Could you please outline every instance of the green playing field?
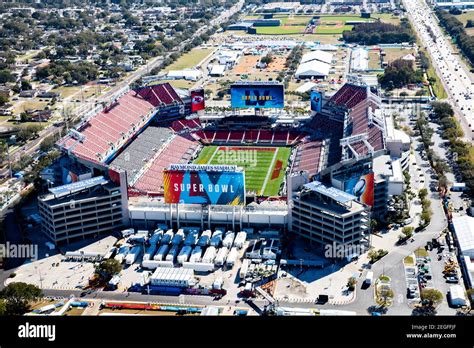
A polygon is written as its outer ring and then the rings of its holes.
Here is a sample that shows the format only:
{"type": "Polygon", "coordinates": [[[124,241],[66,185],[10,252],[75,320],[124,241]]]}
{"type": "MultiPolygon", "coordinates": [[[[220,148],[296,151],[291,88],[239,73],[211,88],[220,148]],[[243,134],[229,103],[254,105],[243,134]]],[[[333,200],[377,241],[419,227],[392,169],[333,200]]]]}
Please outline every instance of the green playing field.
{"type": "Polygon", "coordinates": [[[253,192],[258,195],[271,196],[276,196],[279,192],[280,186],[284,179],[289,156],[291,152],[291,148],[283,147],[254,147],[232,146],[206,146],[201,152],[195,162],[196,164],[237,165],[245,169],[245,183],[247,192],[253,192]]]}

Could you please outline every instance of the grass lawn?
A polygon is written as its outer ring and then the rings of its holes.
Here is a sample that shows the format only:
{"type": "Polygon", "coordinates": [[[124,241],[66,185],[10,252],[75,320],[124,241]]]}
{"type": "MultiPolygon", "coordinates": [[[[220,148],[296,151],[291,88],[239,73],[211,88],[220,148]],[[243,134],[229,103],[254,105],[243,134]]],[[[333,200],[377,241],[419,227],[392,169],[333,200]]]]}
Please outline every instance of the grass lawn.
{"type": "Polygon", "coordinates": [[[415,51],[412,49],[392,48],[384,48],[383,51],[385,53],[384,60],[385,61],[389,63],[395,60],[403,57],[408,54],[412,54],[416,55],[415,51]]]}
{"type": "Polygon", "coordinates": [[[280,19],[282,25],[304,25],[306,26],[313,17],[314,16],[298,15],[292,16],[291,18],[288,16],[284,16],[284,15],[280,17],[278,16],[274,16],[275,19],[280,19]]]}
{"type": "Polygon", "coordinates": [[[218,146],[207,146],[201,152],[195,163],[202,164],[234,164],[245,168],[246,190],[254,192],[258,195],[273,196],[278,194],[279,188],[283,180],[291,149],[282,147],[240,147],[218,146]]]}
{"type": "Polygon", "coordinates": [[[194,83],[191,81],[183,80],[179,79],[181,80],[163,80],[150,82],[149,85],[153,85],[155,84],[169,82],[173,87],[187,89],[192,87],[194,83]]]}
{"type": "Polygon", "coordinates": [[[375,19],[376,18],[380,19],[382,22],[396,25],[400,24],[400,17],[394,16],[392,14],[384,13],[375,13],[377,14],[372,14],[371,17],[375,19]]]}
{"type": "Polygon", "coordinates": [[[187,53],[183,55],[175,62],[166,68],[166,71],[175,70],[180,70],[190,68],[194,68],[214,50],[210,48],[206,48],[204,49],[194,49],[187,53]]]}
{"type": "Polygon", "coordinates": [[[26,100],[24,101],[16,104],[14,108],[14,114],[19,114],[26,111],[27,110],[31,109],[32,110],[44,110],[48,103],[49,102],[41,102],[34,100],[26,100]]]}
{"type": "Polygon", "coordinates": [[[51,92],[60,93],[61,98],[67,98],[79,92],[80,91],[80,87],[68,86],[62,86],[51,90],[51,92]]]}
{"type": "Polygon", "coordinates": [[[365,22],[373,20],[369,18],[361,18],[360,16],[356,15],[350,16],[352,15],[321,15],[320,17],[320,21],[321,23],[328,22],[340,22],[344,24],[345,22],[350,21],[363,21],[365,22]]]}
{"type": "Polygon", "coordinates": [[[369,69],[379,69],[381,68],[380,63],[380,56],[378,51],[369,51],[368,54],[369,61],[368,65],[369,69]]]}
{"type": "Polygon", "coordinates": [[[430,77],[435,79],[435,81],[432,85],[433,90],[435,94],[438,99],[445,99],[449,98],[443,86],[441,81],[434,68],[430,67],[427,71],[428,78],[430,78],[430,77]]]}
{"type": "Polygon", "coordinates": [[[307,26],[288,25],[286,26],[270,27],[256,27],[257,34],[264,35],[290,35],[299,34],[303,33],[306,27],[307,26]]]}
{"type": "Polygon", "coordinates": [[[474,20],[474,11],[467,11],[464,13],[459,15],[455,15],[455,17],[465,25],[469,19],[472,20],[474,20]]]}
{"type": "Polygon", "coordinates": [[[318,34],[341,34],[345,31],[348,30],[352,30],[353,26],[351,25],[336,26],[332,25],[318,25],[316,28],[315,33],[318,34]]]}
{"type": "Polygon", "coordinates": [[[335,44],[340,43],[339,39],[343,36],[339,34],[306,34],[301,36],[301,39],[305,41],[314,41],[318,42],[322,44],[335,44]]]}

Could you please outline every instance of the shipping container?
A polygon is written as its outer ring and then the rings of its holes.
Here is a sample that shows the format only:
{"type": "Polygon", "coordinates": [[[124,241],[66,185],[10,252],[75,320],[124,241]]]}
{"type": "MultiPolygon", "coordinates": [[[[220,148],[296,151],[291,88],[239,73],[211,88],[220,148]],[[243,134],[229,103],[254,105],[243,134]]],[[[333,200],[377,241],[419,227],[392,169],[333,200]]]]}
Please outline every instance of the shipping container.
{"type": "Polygon", "coordinates": [[[126,256],[125,260],[126,264],[130,265],[136,262],[136,261],[142,250],[142,246],[138,245],[137,245],[133,247],[126,256]]]}
{"type": "Polygon", "coordinates": [[[207,248],[204,254],[202,261],[204,263],[213,263],[216,256],[216,248],[212,246],[211,246],[207,248]]]}
{"type": "Polygon", "coordinates": [[[174,265],[175,264],[171,261],[162,261],[148,260],[142,262],[142,268],[153,270],[159,267],[173,267],[174,265]]]}
{"type": "Polygon", "coordinates": [[[193,250],[190,257],[189,262],[200,262],[202,258],[202,248],[198,246],[195,246],[193,250]]]}
{"type": "Polygon", "coordinates": [[[119,249],[114,259],[122,263],[124,262],[126,256],[130,250],[130,246],[128,245],[122,245],[119,249]]]}
{"type": "Polygon", "coordinates": [[[173,245],[169,251],[165,259],[167,261],[175,261],[179,251],[179,246],[177,245],[173,245]]]}
{"type": "Polygon", "coordinates": [[[215,267],[214,263],[194,262],[184,262],[183,264],[183,268],[193,269],[196,272],[200,272],[204,273],[212,271],[216,268],[215,267]]]}
{"type": "Polygon", "coordinates": [[[181,250],[177,258],[178,263],[181,264],[188,261],[190,255],[192,250],[191,246],[184,246],[181,250]]]}
{"type": "Polygon", "coordinates": [[[212,235],[210,241],[210,245],[216,247],[216,248],[221,246],[223,235],[223,231],[218,229],[216,229],[214,233],[212,235]]]}
{"type": "Polygon", "coordinates": [[[197,245],[204,247],[208,245],[212,234],[211,230],[207,230],[203,232],[199,238],[197,245]]]}
{"type": "Polygon", "coordinates": [[[169,245],[167,244],[165,244],[161,246],[158,251],[155,255],[153,259],[153,260],[158,261],[162,261],[165,259],[166,255],[167,254],[169,249],[169,245]]]}
{"type": "Polygon", "coordinates": [[[191,231],[189,231],[185,239],[184,244],[185,245],[189,246],[193,246],[197,243],[199,235],[199,232],[195,230],[191,231]]]}
{"type": "Polygon", "coordinates": [[[224,247],[221,247],[218,252],[214,262],[217,267],[222,266],[226,260],[227,255],[229,251],[228,248],[224,247]]]}
{"type": "Polygon", "coordinates": [[[222,243],[224,247],[231,248],[233,244],[235,235],[234,232],[230,231],[228,231],[225,236],[222,243]]]}
{"type": "Polygon", "coordinates": [[[239,275],[241,280],[245,279],[245,278],[247,274],[250,262],[250,259],[244,259],[241,265],[240,271],[239,275]]]}
{"type": "Polygon", "coordinates": [[[226,260],[226,264],[228,267],[232,267],[235,263],[237,259],[238,255],[238,251],[237,248],[233,247],[230,251],[228,255],[226,260]]]}
{"type": "Polygon", "coordinates": [[[243,231],[237,233],[236,237],[234,241],[233,246],[238,248],[239,249],[243,248],[245,242],[247,237],[247,233],[243,231]]]}
{"type": "Polygon", "coordinates": [[[174,235],[173,231],[174,230],[170,229],[165,233],[164,234],[160,243],[160,245],[167,244],[169,244],[171,241],[174,235]]]}

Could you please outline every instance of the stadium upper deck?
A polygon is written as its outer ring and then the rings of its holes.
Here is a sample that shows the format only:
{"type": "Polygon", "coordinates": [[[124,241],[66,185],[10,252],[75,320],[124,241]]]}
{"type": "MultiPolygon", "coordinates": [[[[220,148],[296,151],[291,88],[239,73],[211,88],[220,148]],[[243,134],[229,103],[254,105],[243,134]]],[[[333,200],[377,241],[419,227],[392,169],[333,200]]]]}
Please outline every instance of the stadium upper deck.
{"type": "Polygon", "coordinates": [[[96,163],[106,163],[125,145],[148,124],[161,107],[182,103],[181,99],[169,84],[166,83],[149,87],[144,87],[136,91],[130,90],[106,107],[100,112],[82,123],[65,137],[58,142],[58,146],[74,156],[96,163]]]}

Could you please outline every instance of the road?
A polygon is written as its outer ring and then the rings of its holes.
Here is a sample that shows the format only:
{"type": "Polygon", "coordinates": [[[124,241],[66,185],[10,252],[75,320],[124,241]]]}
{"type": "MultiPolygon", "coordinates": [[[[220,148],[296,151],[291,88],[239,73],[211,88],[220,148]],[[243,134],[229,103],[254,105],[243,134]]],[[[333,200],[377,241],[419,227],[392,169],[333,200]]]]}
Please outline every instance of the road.
{"type": "MultiPolygon", "coordinates": [[[[112,100],[131,84],[147,74],[153,69],[159,66],[163,60],[167,58],[174,52],[171,52],[163,56],[152,58],[147,64],[139,68],[126,77],[111,89],[97,98],[95,104],[92,104],[86,100],[81,103],[74,111],[76,115],[71,121],[72,123],[79,120],[103,102],[108,102],[112,100]]],[[[38,149],[43,139],[49,136],[60,132],[62,129],[51,125],[41,131],[38,138],[30,141],[22,147],[14,149],[10,154],[12,161],[17,160],[21,155],[32,156],[38,149]]],[[[180,43],[176,50],[182,53],[184,46],[194,38],[200,35],[215,25],[218,25],[224,22],[235,13],[241,10],[245,0],[241,0],[225,12],[221,13],[218,17],[211,20],[209,25],[203,26],[198,29],[191,38],[180,43]]],[[[4,177],[8,175],[8,164],[0,170],[0,177],[4,177]]]]}
{"type": "Polygon", "coordinates": [[[460,64],[459,59],[453,52],[451,45],[447,43],[447,38],[444,36],[439,24],[431,10],[424,0],[403,0],[409,19],[417,32],[423,45],[431,56],[431,60],[437,74],[441,80],[445,89],[449,96],[449,101],[455,110],[458,119],[464,131],[464,137],[466,141],[472,141],[474,125],[472,111],[474,111],[474,84],[464,64],[460,64]],[[432,33],[430,33],[428,28],[431,28],[432,33]]]}

